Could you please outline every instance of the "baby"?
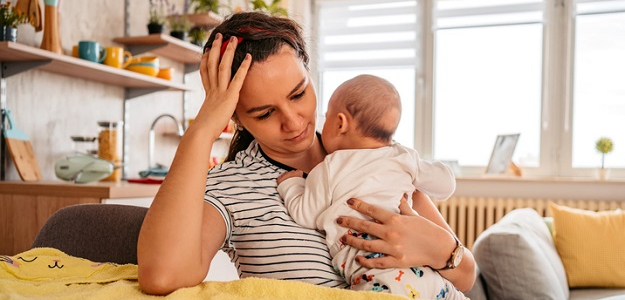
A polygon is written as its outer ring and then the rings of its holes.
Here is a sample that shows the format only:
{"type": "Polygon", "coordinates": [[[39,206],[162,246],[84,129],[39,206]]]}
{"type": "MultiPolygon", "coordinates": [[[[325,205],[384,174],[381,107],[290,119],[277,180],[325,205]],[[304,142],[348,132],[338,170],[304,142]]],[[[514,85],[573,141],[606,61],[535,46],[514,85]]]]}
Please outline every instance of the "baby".
{"type": "Polygon", "coordinates": [[[291,216],[299,225],[324,231],[334,267],[351,285],[351,289],[383,291],[415,298],[444,299],[467,299],[464,295],[454,288],[453,284],[428,267],[404,269],[366,269],[355,261],[356,254],[369,258],[383,255],[362,251],[342,244],[339,239],[346,233],[368,239],[375,238],[361,233],[350,231],[337,225],[335,220],[338,216],[355,215],[361,218],[366,217],[349,208],[345,203],[349,198],[357,198],[399,213],[398,207],[403,194],[412,195],[415,189],[425,193],[435,200],[444,200],[450,197],[455,189],[455,178],[450,168],[439,162],[431,163],[420,159],[416,151],[393,142],[392,138],[401,117],[401,102],[397,91],[390,82],[372,75],[361,75],[347,81],[338,87],[330,99],[321,138],[323,144],[328,154],[324,160],[312,170],[304,180],[302,171],[285,172],[278,179],[278,191],[283,198],[291,216]]]}

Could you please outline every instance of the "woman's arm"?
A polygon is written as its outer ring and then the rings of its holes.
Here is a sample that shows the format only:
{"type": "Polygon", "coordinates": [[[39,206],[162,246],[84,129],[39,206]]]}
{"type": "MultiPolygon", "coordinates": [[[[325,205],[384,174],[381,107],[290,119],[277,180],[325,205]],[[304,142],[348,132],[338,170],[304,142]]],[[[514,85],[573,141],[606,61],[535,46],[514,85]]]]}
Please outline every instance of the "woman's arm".
{"type": "MultiPolygon", "coordinates": [[[[381,238],[377,240],[365,240],[347,235],[343,236],[342,241],[351,246],[367,251],[383,253],[387,255],[381,258],[367,259],[361,256],[357,257],[358,262],[362,265],[369,268],[405,268],[417,266],[430,266],[434,268],[442,268],[450,256],[456,244],[452,230],[446,223],[434,205],[424,193],[416,192],[413,196],[413,207],[418,211],[419,216],[410,208],[406,201],[402,200],[400,207],[401,215],[383,209],[377,206],[368,204],[357,199],[349,199],[348,204],[354,209],[377,220],[378,223],[350,217],[340,217],[337,221],[341,226],[368,233],[381,238]]],[[[460,265],[455,269],[439,271],[441,275],[452,282],[458,289],[465,292],[471,289],[475,279],[475,261],[470,251],[465,250],[464,256],[460,265]]]]}
{"type": "Polygon", "coordinates": [[[200,65],[200,71],[206,95],[204,102],[195,120],[182,137],[170,169],[149,210],[143,223],[138,242],[139,283],[142,290],[150,294],[167,294],[179,288],[199,284],[206,276],[210,262],[224,241],[226,228],[222,218],[214,207],[203,202],[205,186],[212,145],[228,122],[236,107],[239,92],[252,58],[248,55],[230,83],[230,68],[237,38],[230,42],[219,67],[219,51],[221,47],[221,35],[217,34],[211,50],[203,55],[200,65]]]}

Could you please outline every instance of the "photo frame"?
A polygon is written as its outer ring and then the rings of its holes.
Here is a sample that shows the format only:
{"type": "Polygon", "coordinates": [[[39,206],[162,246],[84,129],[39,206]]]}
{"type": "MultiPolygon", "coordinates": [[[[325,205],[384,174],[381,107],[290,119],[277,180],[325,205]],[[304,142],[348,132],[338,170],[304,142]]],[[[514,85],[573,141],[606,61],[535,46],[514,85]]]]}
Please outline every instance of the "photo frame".
{"type": "Polygon", "coordinates": [[[520,134],[516,134],[500,135],[497,136],[489,162],[485,174],[505,174],[508,170],[512,161],[512,157],[518,141],[520,134]]]}

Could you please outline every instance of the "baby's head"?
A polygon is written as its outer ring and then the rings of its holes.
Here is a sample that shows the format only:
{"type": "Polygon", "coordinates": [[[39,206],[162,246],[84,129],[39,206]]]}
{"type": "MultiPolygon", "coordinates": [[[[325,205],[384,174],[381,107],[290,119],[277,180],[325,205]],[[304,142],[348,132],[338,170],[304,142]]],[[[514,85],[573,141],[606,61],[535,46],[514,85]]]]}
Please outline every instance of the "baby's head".
{"type": "Polygon", "coordinates": [[[341,84],[334,92],[328,104],[328,108],[322,135],[325,148],[330,153],[342,149],[365,148],[375,148],[391,144],[393,135],[397,128],[401,114],[401,103],[399,94],[393,85],[385,79],[371,75],[360,75],[341,84]]]}

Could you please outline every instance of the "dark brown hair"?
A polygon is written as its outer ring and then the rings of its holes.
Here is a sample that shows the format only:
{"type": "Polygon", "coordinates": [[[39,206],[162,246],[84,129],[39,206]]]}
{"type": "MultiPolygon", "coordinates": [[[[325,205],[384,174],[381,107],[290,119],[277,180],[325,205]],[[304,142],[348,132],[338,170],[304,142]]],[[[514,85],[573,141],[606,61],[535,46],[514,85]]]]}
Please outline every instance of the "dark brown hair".
{"type": "MultiPolygon", "coordinates": [[[[231,69],[231,79],[236,73],[247,53],[251,54],[253,62],[262,62],[272,55],[277,53],[281,49],[283,45],[287,45],[294,49],[299,58],[301,58],[304,65],[308,70],[309,57],[305,49],[305,42],[303,38],[301,27],[294,21],[287,18],[275,17],[259,12],[242,12],[231,15],[213,30],[203,50],[206,51],[211,47],[217,33],[221,33],[223,36],[222,41],[226,41],[232,36],[244,38],[238,45],[236,49],[231,69]]],[[[246,129],[236,131],[230,145],[226,161],[232,161],[238,152],[247,148],[254,138],[246,129]]]]}

